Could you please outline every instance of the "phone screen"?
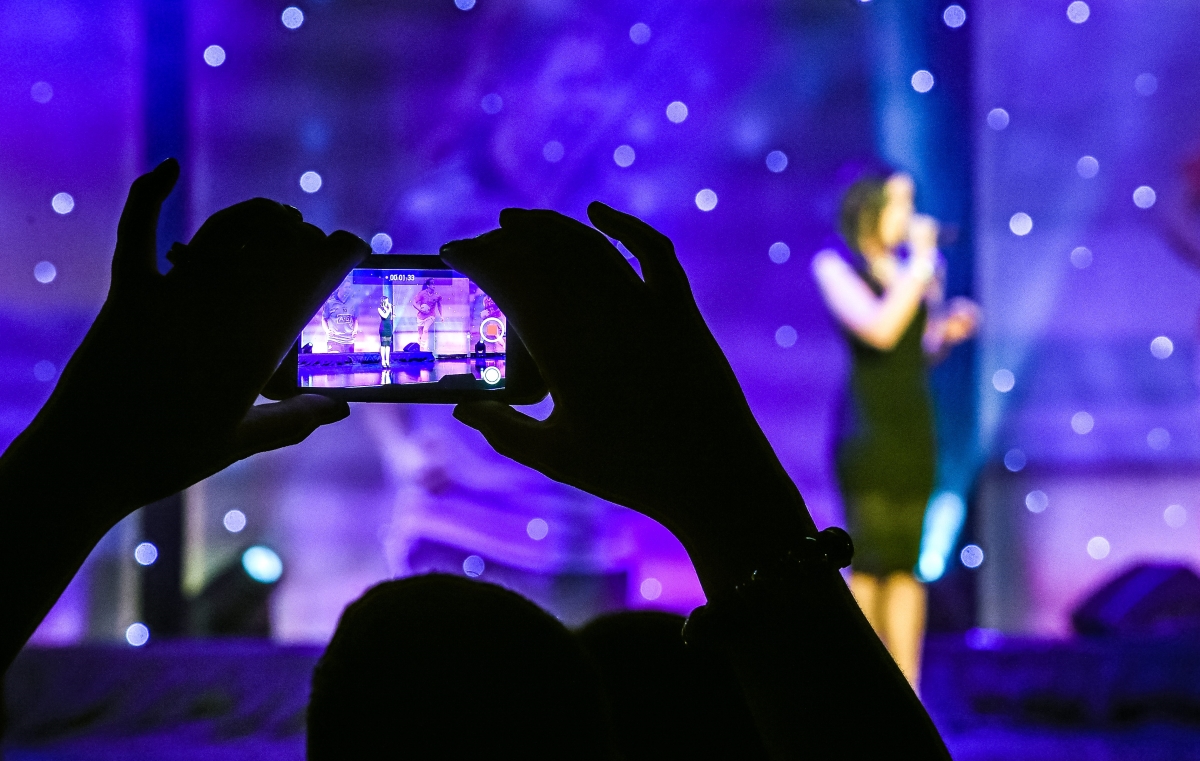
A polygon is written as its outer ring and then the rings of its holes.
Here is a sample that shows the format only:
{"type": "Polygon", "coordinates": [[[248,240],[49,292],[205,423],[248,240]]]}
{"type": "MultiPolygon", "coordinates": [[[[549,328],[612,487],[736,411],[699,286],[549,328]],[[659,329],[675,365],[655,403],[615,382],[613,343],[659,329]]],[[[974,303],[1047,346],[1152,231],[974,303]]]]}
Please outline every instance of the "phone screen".
{"type": "Polygon", "coordinates": [[[449,269],[365,268],[353,270],[301,331],[297,364],[297,386],[308,388],[357,388],[404,384],[437,384],[500,390],[505,385],[507,320],[494,301],[466,276],[449,269]]]}

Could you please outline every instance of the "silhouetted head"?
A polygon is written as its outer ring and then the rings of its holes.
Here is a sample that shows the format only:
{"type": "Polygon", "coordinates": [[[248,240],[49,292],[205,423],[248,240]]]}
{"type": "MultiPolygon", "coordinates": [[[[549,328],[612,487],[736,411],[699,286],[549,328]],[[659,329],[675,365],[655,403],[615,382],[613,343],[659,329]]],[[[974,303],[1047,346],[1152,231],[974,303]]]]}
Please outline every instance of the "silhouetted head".
{"type": "Polygon", "coordinates": [[[852,250],[863,254],[865,248],[882,248],[892,250],[906,239],[914,211],[914,185],[911,177],[904,173],[894,173],[889,176],[874,175],[861,178],[852,185],[843,197],[839,218],[839,229],[846,242],[852,250]]]}
{"type": "Polygon", "coordinates": [[[577,633],[598,667],[611,708],[614,743],[626,761],[677,758],[763,759],[767,757],[737,681],[721,659],[707,658],[689,649],[682,640],[683,616],[649,611],[617,613],[597,618],[577,633]]]}
{"type": "Polygon", "coordinates": [[[579,643],[561,623],[529,601],[501,587],[448,575],[430,575],[378,584],[345,609],[333,638],[314,671],[308,715],[308,758],[312,761],[331,759],[363,759],[610,758],[605,704],[595,671],[579,643]]]}

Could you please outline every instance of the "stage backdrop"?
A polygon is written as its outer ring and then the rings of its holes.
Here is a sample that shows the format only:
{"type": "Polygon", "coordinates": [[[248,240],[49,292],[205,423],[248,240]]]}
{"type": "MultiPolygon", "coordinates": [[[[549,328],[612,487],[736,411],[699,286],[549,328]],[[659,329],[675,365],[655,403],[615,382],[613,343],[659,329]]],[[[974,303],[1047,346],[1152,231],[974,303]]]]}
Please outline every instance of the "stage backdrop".
{"type": "MultiPolygon", "coordinates": [[[[299,5],[302,17],[273,2],[187,3],[187,147],[182,158],[191,230],[212,211],[251,196],[268,196],[299,207],[311,223],[361,234],[381,252],[433,253],[443,241],[486,231],[504,206],[551,207],[580,218],[593,198],[640,215],[674,239],[703,311],[747,389],[751,405],[822,526],[841,520],[828,466],[829,426],[844,366],[843,351],[809,276],[809,259],[831,239],[837,192],[874,151],[868,66],[861,56],[865,9],[851,3],[603,3],[441,0],[421,3],[316,2],[299,5]]],[[[318,433],[300,447],[238,464],[187,494],[186,586],[193,593],[251,542],[267,543],[282,556],[285,571],[274,604],[275,633],[284,640],[324,640],[345,603],[381,578],[435,567],[461,574],[472,555],[483,562],[482,576],[515,586],[572,623],[609,607],[632,605],[686,611],[703,601],[691,567],[679,544],[655,523],[507,463],[441,408],[361,407],[343,424],[318,433]],[[245,528],[231,533],[223,520],[232,509],[245,514],[245,528]]],[[[126,185],[144,166],[144,5],[0,2],[5,80],[0,161],[4,414],[6,439],[28,421],[103,299],[115,224],[126,185]],[[56,192],[72,193],[75,206],[65,215],[51,206],[56,192]],[[57,269],[48,283],[34,277],[43,260],[57,269]]],[[[111,535],[38,636],[44,642],[119,636],[138,615],[132,549],[140,539],[136,518],[111,535]]],[[[221,362],[221,335],[179,336],[180,373],[193,362],[221,362]]],[[[663,333],[660,350],[687,374],[690,362],[663,333]]],[[[601,314],[595,335],[580,337],[582,363],[588,346],[605,340],[601,314]]]]}
{"type": "MultiPolygon", "coordinates": [[[[432,253],[445,240],[486,231],[504,206],[545,206],[579,217],[594,198],[640,215],[674,239],[703,311],[746,388],[749,402],[821,526],[841,521],[827,458],[845,353],[808,274],[811,255],[832,242],[837,195],[879,145],[878,91],[931,84],[930,99],[958,74],[929,63],[930,81],[901,66],[882,72],[866,55],[886,0],[722,3],[439,0],[417,3],[313,1],[286,12],[283,3],[184,2],[186,113],[182,156],[189,230],[220,207],[260,194],[293,204],[318,226],[351,229],[385,252],[432,253]]],[[[1200,287],[1192,267],[1197,249],[1183,163],[1197,147],[1196,18],[1187,0],[1136,4],[990,0],[962,4],[966,21],[935,2],[919,8],[921,22],[972,41],[976,285],[986,313],[978,354],[979,469],[966,537],[984,548],[984,563],[967,578],[981,580],[980,620],[1005,630],[1063,634],[1072,601],[1127,563],[1146,556],[1199,560],[1200,509],[1191,464],[1200,453],[1193,362],[1200,287]]],[[[350,419],[295,448],[242,462],[187,494],[187,590],[192,593],[254,541],[274,547],[285,563],[273,619],[281,639],[323,641],[345,603],[380,579],[422,570],[474,571],[522,590],[570,622],[621,604],[685,611],[702,600],[690,564],[673,538],[647,519],[558,485],[502,459],[440,407],[359,406],[350,419]]],[[[147,166],[147,0],[100,3],[0,0],[0,444],[29,422],[103,300],[116,222],[128,183],[147,166]]],[[[38,635],[43,643],[119,637],[137,617],[136,517],[108,536],[38,635]]],[[[221,362],[221,335],[179,336],[179,372],[198,362],[221,362]]],[[[661,352],[690,371],[664,333],[661,352]]]]}
{"type": "Polygon", "coordinates": [[[1009,631],[1059,635],[1069,634],[1069,611],[1092,589],[1133,562],[1170,559],[1200,566],[1200,428],[1197,424],[1196,345],[1200,291],[1194,162],[1200,146],[1200,83],[1193,74],[1200,65],[1200,17],[1186,0],[1146,3],[1017,1],[974,3],[976,95],[978,291],[985,307],[980,374],[981,431],[992,464],[981,477],[976,518],[984,553],[980,607],[983,624],[1009,631]]]}

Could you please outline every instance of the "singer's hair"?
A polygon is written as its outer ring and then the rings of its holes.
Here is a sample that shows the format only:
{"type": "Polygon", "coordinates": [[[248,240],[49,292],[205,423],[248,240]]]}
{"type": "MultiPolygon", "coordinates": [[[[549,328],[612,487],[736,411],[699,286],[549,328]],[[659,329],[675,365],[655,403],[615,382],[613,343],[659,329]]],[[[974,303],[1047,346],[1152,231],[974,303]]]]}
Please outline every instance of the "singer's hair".
{"type": "Polygon", "coordinates": [[[881,215],[887,201],[886,184],[889,178],[884,175],[874,174],[862,177],[853,183],[843,196],[839,216],[839,231],[850,249],[860,254],[859,238],[877,233],[881,215]]]}

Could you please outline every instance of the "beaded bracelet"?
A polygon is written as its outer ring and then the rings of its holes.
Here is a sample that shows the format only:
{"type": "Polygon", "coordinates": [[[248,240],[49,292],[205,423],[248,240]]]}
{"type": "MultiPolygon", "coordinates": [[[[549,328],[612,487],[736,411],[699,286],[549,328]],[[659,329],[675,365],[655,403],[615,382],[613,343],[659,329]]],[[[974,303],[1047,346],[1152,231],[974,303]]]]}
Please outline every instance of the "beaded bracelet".
{"type": "Polygon", "coordinates": [[[818,533],[817,537],[806,537],[800,546],[753,571],[748,580],[735,586],[732,594],[719,602],[711,602],[694,610],[685,622],[682,633],[685,643],[693,647],[706,647],[718,640],[728,641],[739,634],[741,626],[751,618],[765,612],[764,608],[782,593],[788,597],[795,584],[811,579],[815,574],[837,570],[849,565],[853,556],[853,543],[848,533],[839,527],[830,527],[818,533]]]}

